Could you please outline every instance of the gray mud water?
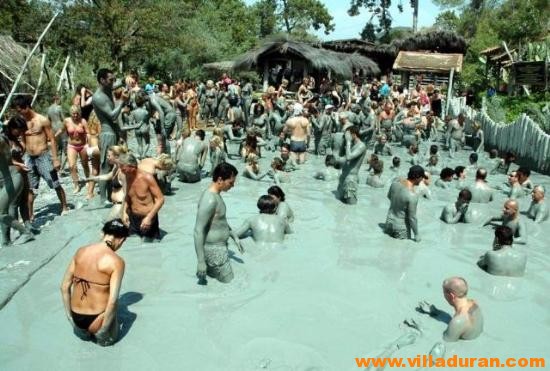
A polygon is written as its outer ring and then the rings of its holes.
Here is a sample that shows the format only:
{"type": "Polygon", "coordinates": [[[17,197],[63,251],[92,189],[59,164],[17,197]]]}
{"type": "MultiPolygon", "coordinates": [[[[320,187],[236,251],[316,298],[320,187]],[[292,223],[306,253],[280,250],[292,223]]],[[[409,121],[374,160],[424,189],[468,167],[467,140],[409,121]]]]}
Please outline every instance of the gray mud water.
{"type": "MultiPolygon", "coordinates": [[[[403,319],[413,318],[422,325],[423,333],[417,342],[398,351],[396,357],[410,357],[428,353],[434,343],[440,340],[446,325],[414,311],[418,302],[425,299],[452,314],[452,309],[444,300],[441,288],[442,279],[455,275],[464,276],[470,285],[469,296],[477,300],[485,318],[485,331],[477,340],[447,345],[447,357],[547,357],[550,331],[549,222],[539,225],[526,221],[529,236],[527,272],[521,279],[491,276],[478,268],[475,261],[492,246],[493,229],[475,224],[446,225],[438,219],[443,206],[454,201],[458,191],[441,191],[432,186],[433,200],[420,200],[418,215],[421,243],[395,240],[383,234],[380,225],[384,223],[389,202],[386,197],[389,184],[383,190],[366,187],[366,164],[360,172],[359,203],[355,206],[345,206],[333,197],[337,181],[324,182],[313,179],[314,170],[322,168],[323,159],[310,156],[309,161],[290,176],[292,183],[283,185],[289,204],[295,212],[294,234],[288,236],[284,247],[256,247],[250,238],[244,241],[246,252],[241,256],[230,242],[235,280],[226,285],[210,280],[206,286],[197,285],[193,230],[198,197],[209,181],[191,185],[174,182],[175,195],[167,197],[160,215],[160,226],[166,233],[161,243],[143,244],[137,238],[130,238],[119,252],[126,262],[119,309],[123,336],[115,346],[103,348],[74,336],[64,314],[59,287],[66,266],[77,248],[98,239],[101,219],[109,210],[85,207],[55,221],[42,231],[38,241],[27,247],[29,264],[34,264],[34,249],[52,248],[59,253],[33,275],[0,312],[0,370],[356,370],[354,357],[374,357],[405,331],[403,319]]],[[[236,228],[248,217],[257,213],[256,202],[271,184],[239,177],[235,187],[224,195],[229,223],[236,228]]],[[[476,206],[478,220],[491,213],[499,213],[505,196],[501,193],[492,204],[476,206]]],[[[455,161],[442,154],[444,165],[463,165],[469,152],[463,151],[455,161]]],[[[533,181],[550,189],[550,178],[534,174],[533,181]]],[[[4,276],[22,268],[19,264],[3,265],[4,276]]],[[[489,176],[491,185],[501,184],[505,176],[489,176]]],[[[267,152],[261,161],[262,169],[266,168],[273,154],[267,152]]],[[[521,210],[527,210],[531,197],[520,199],[521,210]]],[[[389,168],[391,158],[384,158],[385,168],[389,168]]],[[[243,162],[235,160],[240,171],[243,162]]],[[[384,180],[391,177],[386,169],[384,180]]]]}

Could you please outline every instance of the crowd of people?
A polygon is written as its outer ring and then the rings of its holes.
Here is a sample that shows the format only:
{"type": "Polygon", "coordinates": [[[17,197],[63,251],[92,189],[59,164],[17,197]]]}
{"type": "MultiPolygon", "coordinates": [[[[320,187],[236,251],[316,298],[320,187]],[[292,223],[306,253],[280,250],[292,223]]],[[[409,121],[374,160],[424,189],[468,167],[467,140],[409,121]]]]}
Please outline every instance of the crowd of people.
{"type": "MultiPolygon", "coordinates": [[[[337,82],[322,78],[318,85],[312,77],[305,77],[295,93],[288,91],[288,80],[256,96],[252,82],[239,82],[224,74],[218,81],[163,83],[157,84],[153,78],[141,89],[137,75],[129,74],[124,81],[116,80],[113,71],[101,68],[97,73],[98,89],[94,92],[83,86],[77,87],[68,118],[64,116],[59,97],[55,96],[46,116],[34,111],[29,96],[18,96],[13,101],[14,112],[5,125],[0,142],[4,149],[0,164],[3,176],[2,211],[2,244],[9,244],[11,227],[19,231],[18,244],[33,239],[33,203],[41,178],[57,193],[63,214],[70,210],[57,173],[67,162],[76,195],[86,183],[86,198],[111,205],[101,242],[78,249],[63,280],[62,293],[68,318],[75,328],[106,346],[117,340],[116,303],[124,271],[124,262],[116,253],[128,235],[138,235],[146,242],[161,240],[159,214],[175,178],[184,183],[195,183],[208,176],[212,181],[199,198],[194,236],[199,284],[209,277],[228,283],[233,278],[228,249],[228,238],[233,239],[242,254],[240,239],[250,235],[257,243],[282,243],[286,233],[292,233],[293,214],[282,188],[311,156],[325,156],[325,167],[313,175],[323,181],[337,181],[337,198],[347,205],[358,204],[359,171],[365,163],[368,167],[367,186],[375,188],[388,187],[389,208],[383,232],[394,238],[421,241],[421,232],[416,213],[419,198],[430,200],[435,189],[457,190],[457,200],[442,210],[441,218],[444,223],[473,223],[472,204],[493,202],[495,191],[508,193],[502,214],[488,219],[484,224],[499,223],[495,231],[494,249],[480,258],[478,265],[491,274],[521,276],[525,270],[527,256],[512,243],[527,243],[525,229],[517,200],[531,193],[533,200],[526,215],[538,223],[548,220],[549,212],[544,200],[544,188],[529,181],[530,171],[526,166],[510,172],[515,156],[510,152],[501,160],[494,149],[486,155],[482,128],[475,122],[467,124],[463,114],[443,111],[445,98],[435,86],[418,84],[411,90],[387,80],[337,82]],[[273,184],[257,202],[259,214],[246,220],[239,229],[231,229],[226,219],[226,207],[221,194],[233,188],[239,171],[231,162],[242,161],[242,175],[255,181],[266,179],[273,184]],[[494,173],[509,173],[509,184],[497,190],[487,184],[487,177],[494,173]],[[453,168],[445,165],[467,147],[472,149],[468,163],[453,168]],[[262,171],[259,159],[271,155],[270,168],[262,171]],[[156,156],[150,156],[151,132],[156,135],[156,156]],[[407,149],[404,158],[395,155],[397,146],[407,149]],[[466,174],[475,174],[475,183],[466,183],[466,174]],[[135,151],[130,151],[128,144],[133,137],[136,143],[135,151]],[[392,162],[385,177],[384,161],[392,162]],[[83,180],[77,167],[78,158],[81,164],[83,180]]],[[[468,286],[465,279],[454,276],[443,283],[445,298],[457,310],[445,334],[445,340],[472,339],[482,333],[483,321],[478,305],[466,297],[468,286]]],[[[438,315],[435,307],[422,302],[418,307],[433,316],[438,315]]]]}

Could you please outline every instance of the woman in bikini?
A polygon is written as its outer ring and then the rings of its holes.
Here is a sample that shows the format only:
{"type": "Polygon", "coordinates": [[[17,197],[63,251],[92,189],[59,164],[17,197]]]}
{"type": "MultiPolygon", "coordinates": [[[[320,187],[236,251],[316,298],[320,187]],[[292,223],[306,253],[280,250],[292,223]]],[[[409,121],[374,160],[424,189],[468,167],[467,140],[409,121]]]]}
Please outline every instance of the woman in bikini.
{"type": "Polygon", "coordinates": [[[72,179],[73,179],[74,191],[75,194],[80,192],[80,188],[78,172],[76,165],[77,161],[77,157],[80,157],[85,176],[89,178],[89,172],[87,148],[87,133],[88,129],[86,120],[81,115],[81,111],[79,106],[73,105],[71,108],[71,117],[64,119],[64,128],[68,135],[67,157],[72,179]]]}
{"type": "MultiPolygon", "coordinates": [[[[91,176],[97,176],[100,171],[100,160],[99,139],[99,135],[101,131],[101,126],[99,120],[95,114],[95,112],[92,112],[88,121],[87,126],[87,155],[91,162],[91,176]]],[[[88,190],[87,199],[90,199],[94,197],[95,182],[91,181],[88,184],[88,190]]]]}
{"type": "Polygon", "coordinates": [[[102,346],[112,345],[118,337],[117,303],[125,266],[125,261],[115,253],[123,244],[129,233],[128,229],[119,218],[106,223],[103,228],[103,241],[79,248],[71,261],[64,276],[61,287],[62,297],[67,317],[79,337],[86,339],[92,339],[102,346]]]}

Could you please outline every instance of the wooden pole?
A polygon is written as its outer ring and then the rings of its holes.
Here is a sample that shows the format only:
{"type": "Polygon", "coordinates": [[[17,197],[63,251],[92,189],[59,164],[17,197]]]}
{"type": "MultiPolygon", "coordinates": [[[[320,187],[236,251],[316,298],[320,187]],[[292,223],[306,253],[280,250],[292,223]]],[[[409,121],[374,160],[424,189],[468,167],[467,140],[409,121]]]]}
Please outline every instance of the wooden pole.
{"type": "Polygon", "coordinates": [[[39,91],[42,81],[44,73],[46,57],[46,53],[43,53],[42,56],[39,78],[37,84],[31,105],[31,106],[34,105],[35,102],[38,95],[39,91]]]}
{"type": "Polygon", "coordinates": [[[263,92],[266,92],[268,88],[269,70],[269,66],[267,61],[264,62],[263,81],[263,92]]]}
{"type": "Polygon", "coordinates": [[[67,72],[66,71],[70,58],[70,55],[67,55],[64,65],[60,74],[60,76],[56,90],[56,92],[59,92],[61,88],[61,85],[66,76],[67,72]]]}
{"type": "Polygon", "coordinates": [[[38,39],[36,43],[31,51],[27,57],[16,79],[0,113],[0,118],[2,118],[10,103],[11,103],[11,99],[30,61],[33,55],[42,41],[42,40],[48,31],[59,14],[59,12],[56,12],[38,39]]]}
{"type": "Polygon", "coordinates": [[[452,97],[454,70],[454,68],[452,68],[449,75],[449,83],[447,95],[447,102],[445,110],[445,116],[448,114],[451,102],[452,97]]]}

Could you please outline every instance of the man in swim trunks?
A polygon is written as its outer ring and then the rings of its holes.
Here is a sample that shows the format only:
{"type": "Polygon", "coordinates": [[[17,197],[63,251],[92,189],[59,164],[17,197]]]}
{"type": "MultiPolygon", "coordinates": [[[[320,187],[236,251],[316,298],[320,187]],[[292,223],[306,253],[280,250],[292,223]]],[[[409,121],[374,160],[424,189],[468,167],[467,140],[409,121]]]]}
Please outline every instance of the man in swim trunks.
{"type": "Polygon", "coordinates": [[[32,221],[34,217],[33,207],[35,196],[39,187],[40,178],[43,178],[51,189],[55,189],[56,193],[61,204],[62,214],[65,214],[69,210],[67,205],[65,193],[59,181],[57,171],[60,167],[60,162],[58,156],[56,140],[49,120],[44,116],[37,113],[31,108],[32,96],[24,95],[14,97],[13,105],[17,111],[27,122],[27,126],[28,130],[24,133],[13,133],[24,138],[26,152],[24,156],[25,164],[30,170],[28,174],[29,182],[31,189],[28,202],[30,220],[32,221]],[[49,142],[51,153],[48,149],[48,142],[49,142]]]}
{"type": "Polygon", "coordinates": [[[102,346],[112,345],[117,340],[119,329],[117,314],[117,303],[125,266],[125,261],[115,253],[122,245],[128,235],[128,229],[119,218],[106,223],[103,228],[103,237],[101,242],[89,245],[78,249],[65,273],[61,286],[61,293],[67,318],[73,327],[75,334],[85,340],[92,339],[102,346]]]}
{"type": "Polygon", "coordinates": [[[308,146],[310,134],[310,124],[308,119],[302,115],[303,111],[303,106],[296,102],[293,107],[293,117],[288,119],[282,132],[285,133],[290,132],[291,136],[290,148],[291,154],[296,160],[299,165],[305,162],[305,157],[308,146]]]}
{"type": "Polygon", "coordinates": [[[143,238],[143,242],[152,242],[160,239],[160,231],[159,226],[158,213],[164,203],[164,196],[153,175],[138,169],[138,162],[134,155],[130,154],[124,154],[119,157],[118,162],[120,169],[126,176],[127,188],[127,192],[124,205],[124,210],[122,214],[126,225],[130,227],[130,234],[136,234],[143,238]]]}
{"type": "MultiPolygon", "coordinates": [[[[478,337],[483,331],[483,317],[480,308],[474,300],[467,298],[468,286],[464,278],[460,277],[453,277],[446,279],[443,283],[443,290],[444,296],[448,303],[455,309],[455,313],[449,323],[447,328],[443,334],[443,339],[448,342],[455,342],[459,340],[472,340],[478,337]]],[[[418,310],[433,317],[440,317],[442,314],[448,316],[445,312],[424,301],[420,303],[418,310]]]]}
{"type": "Polygon", "coordinates": [[[419,243],[421,239],[418,230],[416,214],[418,201],[418,195],[414,192],[414,187],[419,185],[425,177],[425,171],[420,165],[414,165],[409,170],[407,179],[399,179],[393,182],[390,188],[387,196],[391,203],[388,212],[385,225],[385,232],[394,238],[403,239],[411,238],[411,229],[414,234],[414,240],[419,243]]]}
{"type": "Polygon", "coordinates": [[[237,235],[232,231],[227,222],[226,215],[226,207],[220,192],[226,192],[234,186],[238,171],[234,166],[228,163],[221,163],[212,171],[212,182],[202,194],[199,200],[196,221],[194,229],[194,241],[197,258],[197,275],[200,283],[204,283],[207,275],[223,283],[229,283],[234,276],[230,262],[227,245],[229,237],[234,240],[240,252],[244,252],[237,235]]]}

